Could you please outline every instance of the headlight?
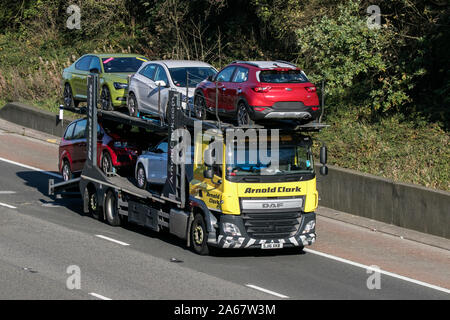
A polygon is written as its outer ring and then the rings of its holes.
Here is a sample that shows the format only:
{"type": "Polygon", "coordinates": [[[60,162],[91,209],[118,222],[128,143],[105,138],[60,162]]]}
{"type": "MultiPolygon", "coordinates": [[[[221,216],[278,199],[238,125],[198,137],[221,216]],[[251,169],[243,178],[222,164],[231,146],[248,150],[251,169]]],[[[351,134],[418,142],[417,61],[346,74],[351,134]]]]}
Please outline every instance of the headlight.
{"type": "Polygon", "coordinates": [[[314,230],[315,226],[315,220],[311,220],[313,221],[309,221],[306,225],[303,232],[305,235],[305,233],[309,233],[314,230]]]}
{"type": "Polygon", "coordinates": [[[239,229],[235,224],[226,222],[224,223],[223,224],[223,228],[224,232],[232,236],[241,236],[241,233],[239,229]]]}
{"type": "Polygon", "coordinates": [[[126,89],[128,88],[128,84],[126,83],[122,83],[114,82],[114,84],[113,84],[115,89],[117,90],[122,89],[126,89]]]}

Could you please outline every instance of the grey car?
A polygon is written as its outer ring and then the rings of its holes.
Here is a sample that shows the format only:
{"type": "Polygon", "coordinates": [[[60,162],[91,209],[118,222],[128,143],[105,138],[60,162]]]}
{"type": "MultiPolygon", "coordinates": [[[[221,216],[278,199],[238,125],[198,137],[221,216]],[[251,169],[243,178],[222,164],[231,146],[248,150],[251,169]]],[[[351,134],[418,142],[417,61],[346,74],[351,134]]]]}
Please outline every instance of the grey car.
{"type": "Polygon", "coordinates": [[[183,98],[182,107],[186,109],[186,92],[188,95],[188,107],[192,102],[195,89],[197,84],[212,75],[216,75],[217,71],[214,67],[204,62],[183,60],[162,60],[160,61],[150,61],[142,64],[138,71],[130,77],[130,82],[128,90],[127,105],[129,112],[131,116],[138,116],[138,114],[146,114],[154,116],[161,116],[166,118],[166,114],[169,90],[175,90],[181,93],[183,98]],[[190,82],[187,85],[186,81],[190,82]]]}
{"type": "MultiPolygon", "coordinates": [[[[168,142],[167,138],[165,138],[147,151],[145,151],[138,157],[135,171],[135,175],[138,187],[142,189],[146,189],[148,185],[162,185],[166,183],[167,173],[167,162],[168,142]]],[[[186,157],[191,159],[191,163],[186,165],[186,178],[190,181],[193,175],[193,147],[192,145],[191,150],[187,150],[186,157]]]]}

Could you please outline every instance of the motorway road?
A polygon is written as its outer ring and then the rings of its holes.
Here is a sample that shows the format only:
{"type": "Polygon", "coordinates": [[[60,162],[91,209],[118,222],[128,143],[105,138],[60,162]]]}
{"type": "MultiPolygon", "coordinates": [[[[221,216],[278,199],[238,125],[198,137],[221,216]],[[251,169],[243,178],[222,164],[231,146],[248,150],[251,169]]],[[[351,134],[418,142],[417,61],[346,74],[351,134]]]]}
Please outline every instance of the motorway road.
{"type": "Polygon", "coordinates": [[[184,242],[168,234],[157,234],[136,226],[112,227],[82,214],[80,199],[53,199],[47,196],[49,174],[3,161],[8,159],[46,170],[55,170],[55,160],[48,161],[49,155],[54,156],[56,146],[24,137],[5,134],[0,131],[0,219],[0,299],[254,299],[450,299],[450,293],[381,273],[380,289],[368,290],[367,285],[368,274],[365,268],[316,254],[317,250],[369,265],[374,264],[392,271],[446,288],[450,288],[450,255],[448,251],[412,242],[401,242],[386,235],[375,234],[369,230],[318,218],[318,242],[310,248],[315,251],[261,251],[223,252],[219,256],[205,257],[196,255],[184,246],[184,242]],[[67,267],[77,265],[81,272],[81,289],[69,290],[66,285],[68,277],[67,267]],[[171,258],[176,258],[179,262],[171,262],[171,258]]]}

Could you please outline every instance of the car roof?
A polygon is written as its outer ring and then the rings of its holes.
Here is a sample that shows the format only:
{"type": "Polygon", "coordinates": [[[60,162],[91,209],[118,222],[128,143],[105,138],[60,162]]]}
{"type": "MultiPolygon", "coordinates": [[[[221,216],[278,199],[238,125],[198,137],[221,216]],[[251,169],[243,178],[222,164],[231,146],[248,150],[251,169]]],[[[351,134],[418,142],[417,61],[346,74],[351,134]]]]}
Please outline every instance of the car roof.
{"type": "Polygon", "coordinates": [[[146,64],[153,63],[157,63],[166,65],[168,68],[187,67],[212,67],[211,65],[205,62],[192,60],[153,60],[155,61],[150,61],[146,62],[146,64]]]}
{"type": "Polygon", "coordinates": [[[292,69],[298,69],[298,67],[294,64],[289,62],[283,61],[278,61],[280,60],[276,61],[233,61],[232,64],[244,64],[253,66],[262,69],[287,68],[292,69]]]}

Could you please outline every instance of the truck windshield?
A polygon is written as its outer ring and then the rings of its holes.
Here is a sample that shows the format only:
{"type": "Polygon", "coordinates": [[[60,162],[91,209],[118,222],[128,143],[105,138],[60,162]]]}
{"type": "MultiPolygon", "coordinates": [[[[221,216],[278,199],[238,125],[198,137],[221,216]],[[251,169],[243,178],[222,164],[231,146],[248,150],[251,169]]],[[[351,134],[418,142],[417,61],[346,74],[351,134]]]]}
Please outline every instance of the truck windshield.
{"type": "MultiPolygon", "coordinates": [[[[247,142],[245,148],[236,144],[228,149],[226,163],[226,171],[228,176],[268,175],[310,173],[314,172],[313,160],[309,144],[299,144],[297,145],[292,142],[286,142],[280,141],[279,146],[279,163],[277,168],[271,163],[263,164],[260,158],[259,150],[249,150],[247,142]]],[[[268,143],[267,157],[271,157],[270,143],[268,143]]]]}

